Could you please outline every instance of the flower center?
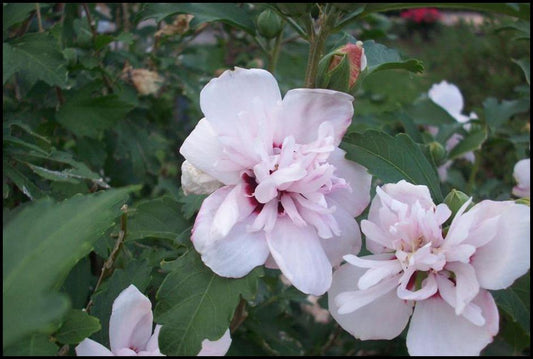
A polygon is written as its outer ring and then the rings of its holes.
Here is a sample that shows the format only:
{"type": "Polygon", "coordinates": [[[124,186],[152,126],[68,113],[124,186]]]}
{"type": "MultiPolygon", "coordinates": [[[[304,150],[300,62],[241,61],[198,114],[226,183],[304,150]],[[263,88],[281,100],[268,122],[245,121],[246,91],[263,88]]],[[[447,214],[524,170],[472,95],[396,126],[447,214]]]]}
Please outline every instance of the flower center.
{"type": "Polygon", "coordinates": [[[287,216],[297,225],[302,225],[312,224],[317,230],[320,237],[328,238],[341,233],[332,214],[335,210],[334,206],[329,205],[326,199],[326,195],[336,189],[349,187],[345,180],[334,175],[335,167],[327,161],[329,156],[334,149],[332,133],[325,127],[319,130],[318,140],[308,144],[297,144],[292,136],[286,137],[281,145],[273,143],[270,153],[262,155],[260,162],[242,173],[241,177],[245,185],[245,190],[250,201],[255,207],[254,211],[258,216],[249,230],[253,231],[264,229],[268,231],[272,229],[278,216],[287,216]]]}

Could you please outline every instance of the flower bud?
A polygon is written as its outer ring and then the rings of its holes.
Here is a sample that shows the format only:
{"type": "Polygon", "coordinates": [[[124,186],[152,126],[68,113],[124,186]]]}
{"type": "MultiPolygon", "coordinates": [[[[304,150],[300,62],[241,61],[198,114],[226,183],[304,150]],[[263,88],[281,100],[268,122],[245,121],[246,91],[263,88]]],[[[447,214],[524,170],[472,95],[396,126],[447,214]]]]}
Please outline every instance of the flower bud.
{"type": "Polygon", "coordinates": [[[223,185],[223,184],[214,178],[195,167],[186,160],[182,163],[181,171],[182,169],[181,183],[184,194],[186,195],[190,193],[197,194],[210,194],[216,190],[223,185]]]}
{"type": "Polygon", "coordinates": [[[429,150],[437,166],[438,166],[442,165],[446,158],[446,152],[445,148],[438,142],[434,141],[428,144],[429,150]]]}
{"type": "Polygon", "coordinates": [[[268,39],[274,38],[274,37],[278,36],[282,29],[282,21],[280,17],[274,12],[268,9],[260,13],[257,19],[257,29],[260,35],[268,39]]]}
{"type": "MultiPolygon", "coordinates": [[[[444,199],[444,203],[448,206],[452,213],[452,216],[449,218],[453,218],[462,205],[469,199],[469,196],[462,192],[454,189],[452,189],[444,199]]],[[[469,207],[473,206],[472,202],[469,207]]]]}
{"type": "Polygon", "coordinates": [[[349,92],[354,89],[359,74],[366,68],[367,62],[362,42],[358,40],[357,44],[349,43],[335,50],[323,57],[319,64],[317,82],[319,87],[332,89],[344,92],[349,92]]]}

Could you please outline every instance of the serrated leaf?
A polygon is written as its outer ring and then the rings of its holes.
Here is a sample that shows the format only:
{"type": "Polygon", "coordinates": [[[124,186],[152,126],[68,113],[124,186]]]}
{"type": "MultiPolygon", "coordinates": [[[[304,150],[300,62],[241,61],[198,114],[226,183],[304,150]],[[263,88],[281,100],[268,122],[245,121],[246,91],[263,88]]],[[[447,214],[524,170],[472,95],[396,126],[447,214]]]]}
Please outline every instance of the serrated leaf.
{"type": "Polygon", "coordinates": [[[112,310],[112,305],[114,301],[122,291],[132,284],[136,286],[143,293],[150,282],[150,274],[152,269],[145,260],[130,261],[124,269],[116,269],[110,277],[104,281],[97,293],[93,297],[93,305],[90,313],[99,319],[101,324],[101,330],[93,334],[91,338],[101,344],[109,348],[109,339],[108,335],[109,327],[109,322],[112,310]]]}
{"type": "Polygon", "coordinates": [[[44,334],[33,334],[18,341],[4,350],[3,353],[4,356],[55,356],[57,353],[59,348],[55,343],[51,342],[49,336],[44,334]]]}
{"type": "Polygon", "coordinates": [[[203,264],[199,256],[195,251],[191,250],[176,260],[166,265],[171,271],[164,280],[156,295],[157,303],[154,314],[156,323],[163,325],[159,338],[161,352],[167,355],[197,355],[201,348],[201,343],[204,339],[215,340],[220,338],[228,328],[241,294],[245,297],[250,297],[255,294],[258,276],[262,273],[262,268],[257,268],[243,278],[235,279],[219,277],[203,264]]]}
{"type": "Polygon", "coordinates": [[[67,84],[67,74],[66,61],[61,51],[57,42],[53,37],[46,33],[28,33],[21,37],[10,43],[3,43],[3,85],[14,73],[18,72],[28,80],[28,82],[32,85],[39,80],[46,82],[49,86],[58,86],[64,88],[67,84]]]}
{"type": "Polygon", "coordinates": [[[77,195],[65,201],[57,203],[49,199],[40,200],[24,208],[3,227],[3,337],[4,347],[27,335],[37,331],[49,333],[53,330],[52,325],[55,321],[59,321],[69,308],[68,298],[55,291],[60,285],[76,262],[89,253],[93,244],[105,230],[111,226],[119,213],[119,208],[127,199],[128,194],[135,188],[116,189],[89,195],[77,195]]]}
{"type": "Polygon", "coordinates": [[[255,34],[255,26],[252,20],[245,10],[232,3],[147,3],[143,8],[138,18],[142,20],[151,18],[155,18],[157,22],[162,20],[169,16],[182,13],[195,15],[191,22],[191,26],[195,27],[202,23],[207,22],[220,21],[239,28],[251,34],[255,34]]]}
{"type": "Polygon", "coordinates": [[[483,105],[486,122],[493,131],[504,125],[507,120],[516,114],[526,112],[530,108],[529,100],[522,99],[514,100],[502,100],[500,103],[496,98],[491,97],[484,100],[483,105]]]}
{"type": "Polygon", "coordinates": [[[125,116],[133,107],[130,103],[125,102],[116,95],[109,95],[96,97],[92,97],[85,91],[80,91],[67,100],[65,104],[61,107],[56,116],[58,122],[66,128],[78,136],[85,136],[95,138],[99,136],[100,132],[113,126],[119,121],[123,119],[125,116]]]}
{"type": "Polygon", "coordinates": [[[95,332],[102,328],[98,319],[89,315],[87,312],[80,310],[71,310],[67,315],[60,329],[54,335],[59,342],[65,344],[77,344],[95,332]]]}
{"type": "Polygon", "coordinates": [[[449,151],[448,158],[453,159],[458,157],[468,152],[473,151],[480,149],[482,145],[487,138],[488,134],[487,128],[484,126],[472,126],[472,128],[464,137],[454,148],[449,151]]]}
{"type": "Polygon", "coordinates": [[[407,114],[413,119],[416,124],[437,126],[448,125],[456,125],[458,121],[440,106],[427,97],[422,97],[418,99],[410,106],[406,110],[407,114]]]}
{"type": "Polygon", "coordinates": [[[178,201],[182,206],[182,210],[183,214],[186,219],[190,219],[197,213],[200,208],[202,204],[204,199],[207,198],[207,195],[191,194],[185,195],[181,189],[178,193],[178,201]]]}
{"type": "Polygon", "coordinates": [[[156,199],[146,200],[138,203],[128,220],[128,233],[127,240],[131,240],[150,237],[161,238],[175,240],[189,225],[183,218],[179,210],[180,204],[169,196],[165,196],[156,199]]]}
{"type": "Polygon", "coordinates": [[[353,133],[346,136],[341,146],[347,153],[345,157],[356,162],[367,168],[370,173],[378,177],[385,183],[395,183],[403,179],[415,185],[426,185],[430,190],[433,200],[437,203],[441,203],[443,199],[436,170],[424,155],[419,147],[412,140],[407,134],[399,134],[393,137],[384,132],[374,130],[370,130],[363,133],[353,133]]]}

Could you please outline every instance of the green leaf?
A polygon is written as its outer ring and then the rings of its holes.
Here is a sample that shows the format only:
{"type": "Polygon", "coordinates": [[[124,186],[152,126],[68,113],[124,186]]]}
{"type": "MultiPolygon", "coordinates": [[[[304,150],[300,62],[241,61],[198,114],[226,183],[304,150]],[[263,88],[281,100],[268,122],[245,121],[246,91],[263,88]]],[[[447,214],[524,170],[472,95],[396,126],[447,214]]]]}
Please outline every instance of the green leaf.
{"type": "Polygon", "coordinates": [[[3,43],[3,85],[16,71],[26,78],[31,85],[40,80],[44,81],[51,86],[58,86],[64,88],[67,84],[67,74],[66,61],[59,47],[58,43],[53,37],[46,33],[28,33],[21,37],[10,43],[3,43]]]}
{"type": "Polygon", "coordinates": [[[80,310],[71,310],[67,315],[60,329],[54,335],[59,342],[65,344],[77,344],[95,332],[101,329],[100,323],[98,319],[89,315],[87,312],[80,310]]]}
{"type": "Polygon", "coordinates": [[[514,62],[518,65],[519,65],[522,70],[524,73],[528,86],[530,83],[530,59],[528,58],[522,58],[517,60],[513,59],[511,60],[514,62]]]}
{"type": "Polygon", "coordinates": [[[505,311],[511,318],[514,322],[518,323],[523,330],[530,336],[530,273],[520,278],[509,288],[497,291],[493,291],[492,294],[499,308],[505,311]]]}
{"type": "Polygon", "coordinates": [[[30,12],[36,9],[35,3],[3,3],[3,31],[5,32],[12,26],[23,21],[28,17],[30,12]]]}
{"type": "Polygon", "coordinates": [[[395,183],[403,179],[415,185],[426,185],[430,190],[433,200],[437,203],[441,203],[443,199],[436,170],[424,155],[419,147],[412,140],[407,134],[399,134],[393,137],[384,132],[373,130],[369,130],[361,134],[357,133],[348,134],[340,147],[347,151],[346,158],[354,161],[367,168],[370,173],[378,177],[385,183],[395,183]]]}
{"type": "Polygon", "coordinates": [[[207,195],[191,194],[185,195],[180,188],[178,201],[182,204],[182,210],[183,214],[186,219],[191,219],[196,213],[200,208],[202,204],[204,199],[207,198],[207,195]]]}
{"type": "Polygon", "coordinates": [[[484,126],[472,126],[472,127],[460,142],[449,152],[448,157],[449,159],[453,159],[458,157],[468,152],[473,151],[480,149],[483,144],[487,138],[488,134],[487,128],[484,126]]]}
{"type": "Polygon", "coordinates": [[[245,277],[238,279],[224,278],[218,276],[205,266],[196,252],[191,250],[176,260],[167,264],[171,271],[164,280],[156,295],[157,303],[154,314],[156,323],[163,325],[159,338],[161,352],[167,355],[197,355],[201,348],[201,343],[204,339],[215,340],[220,338],[228,328],[241,294],[246,298],[255,295],[258,276],[262,273],[262,268],[257,268],[245,277]]]}
{"type": "Polygon", "coordinates": [[[61,291],[69,295],[71,301],[72,307],[77,309],[86,307],[89,297],[97,281],[97,277],[91,273],[91,265],[89,257],[84,257],[77,263],[69,273],[63,284],[61,291]]]}
{"type": "Polygon", "coordinates": [[[51,342],[48,335],[40,334],[34,334],[18,341],[4,350],[3,353],[4,356],[55,356],[59,349],[57,345],[51,342]]]}
{"type": "Polygon", "coordinates": [[[112,305],[114,301],[122,291],[132,284],[136,286],[143,293],[150,282],[150,275],[152,268],[147,264],[146,260],[134,260],[129,262],[124,269],[116,269],[110,277],[104,281],[97,293],[93,297],[93,305],[90,313],[99,319],[101,324],[101,330],[93,334],[91,338],[101,344],[109,348],[109,340],[108,336],[109,322],[112,310],[112,305]]]}
{"type": "Polygon", "coordinates": [[[191,26],[195,27],[202,23],[207,22],[220,21],[241,29],[251,34],[255,34],[255,27],[254,23],[248,14],[236,4],[228,3],[147,3],[144,7],[139,15],[139,19],[144,20],[144,19],[155,18],[157,22],[162,20],[169,16],[182,13],[195,15],[191,22],[191,26]]]}
{"type": "Polygon", "coordinates": [[[138,203],[128,219],[128,231],[127,240],[132,240],[151,237],[175,240],[189,225],[183,218],[179,210],[180,204],[167,195],[156,199],[146,200],[138,203]]]}
{"type": "Polygon", "coordinates": [[[520,99],[516,100],[504,100],[500,102],[496,99],[492,97],[486,99],[483,103],[485,118],[488,125],[493,131],[504,125],[506,121],[516,114],[525,112],[529,110],[529,100],[520,99]]]}
{"type": "Polygon", "coordinates": [[[407,114],[413,119],[416,124],[423,125],[441,126],[444,125],[453,125],[457,124],[457,120],[448,113],[447,111],[427,97],[421,97],[415,101],[412,105],[407,107],[406,110],[407,114]]]}
{"type": "Polygon", "coordinates": [[[8,346],[24,336],[36,332],[51,333],[53,323],[59,321],[69,308],[69,302],[67,297],[56,292],[68,273],[80,259],[89,253],[93,244],[106,229],[112,226],[122,204],[127,200],[127,195],[135,188],[130,187],[121,189],[116,189],[89,195],[77,195],[65,201],[57,203],[49,199],[40,200],[24,208],[3,227],[3,335],[4,347],[8,346]]]}
{"type": "Polygon", "coordinates": [[[377,43],[373,40],[367,40],[363,44],[367,61],[368,71],[367,76],[371,73],[384,70],[395,69],[402,69],[416,73],[421,73],[424,69],[422,62],[416,59],[402,59],[397,50],[388,48],[384,45],[377,43]]]}
{"type": "Polygon", "coordinates": [[[67,100],[65,104],[60,109],[56,117],[58,122],[78,136],[85,136],[93,138],[98,138],[100,131],[107,129],[115,125],[118,121],[122,120],[125,116],[133,107],[131,104],[123,101],[116,95],[109,95],[96,97],[92,97],[85,91],[80,91],[67,100]]]}

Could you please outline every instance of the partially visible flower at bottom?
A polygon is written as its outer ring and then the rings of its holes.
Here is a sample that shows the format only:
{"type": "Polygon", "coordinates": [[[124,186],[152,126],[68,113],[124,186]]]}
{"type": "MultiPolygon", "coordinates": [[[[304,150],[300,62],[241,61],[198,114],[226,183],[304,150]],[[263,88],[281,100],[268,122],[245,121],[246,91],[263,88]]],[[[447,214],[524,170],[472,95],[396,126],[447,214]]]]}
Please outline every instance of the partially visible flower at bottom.
{"type": "Polygon", "coordinates": [[[530,197],[530,158],[526,159],[523,159],[517,162],[514,167],[513,176],[517,183],[517,185],[513,187],[512,192],[514,196],[521,197],[530,197]]]}
{"type": "Polygon", "coordinates": [[[376,195],[371,204],[367,220],[361,221],[361,230],[366,236],[367,249],[373,254],[360,258],[353,255],[343,256],[347,262],[334,273],[328,301],[331,314],[344,329],[360,340],[393,339],[402,332],[411,318],[407,338],[407,347],[410,355],[479,355],[482,349],[490,343],[499,330],[499,313],[490,291],[506,288],[530,269],[530,206],[507,201],[500,202],[487,200],[478,203],[468,210],[471,200],[466,201],[458,211],[446,233],[442,227],[452,213],[446,204],[434,205],[426,186],[413,185],[403,180],[395,184],[387,184],[376,189],[376,195]]]}
{"type": "MultiPolygon", "coordinates": [[[[113,303],[109,326],[109,339],[111,350],[89,338],[84,339],[75,349],[76,356],[166,356],[159,351],[158,337],[162,325],[156,325],[152,335],[153,317],[150,300],[139,291],[134,285],[130,285],[120,293],[113,303]]],[[[224,356],[228,350],[232,340],[228,329],[222,338],[216,341],[204,340],[198,356],[224,356]]]]}

